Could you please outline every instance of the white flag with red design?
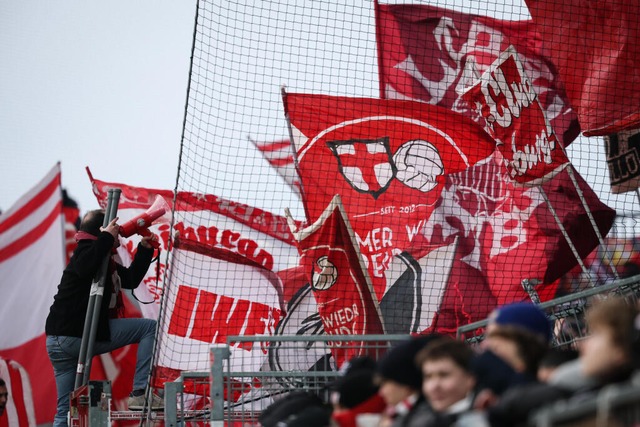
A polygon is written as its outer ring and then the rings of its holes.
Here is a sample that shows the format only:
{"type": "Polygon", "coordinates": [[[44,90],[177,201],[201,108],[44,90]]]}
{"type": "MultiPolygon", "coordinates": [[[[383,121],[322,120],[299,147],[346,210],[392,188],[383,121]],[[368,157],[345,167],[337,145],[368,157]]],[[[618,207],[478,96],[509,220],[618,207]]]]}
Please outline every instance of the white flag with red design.
{"type": "MultiPolygon", "coordinates": [[[[227,338],[231,336],[251,337],[272,335],[281,315],[283,305],[282,284],[277,274],[258,263],[231,251],[177,237],[175,240],[165,293],[165,306],[157,347],[159,348],[154,378],[157,387],[166,381],[171,381],[179,376],[180,371],[205,371],[210,369],[210,349],[212,344],[227,344],[227,338]]],[[[261,342],[229,342],[231,353],[229,365],[231,371],[258,371],[266,359],[268,348],[261,342]]]]}
{"type": "Polygon", "coordinates": [[[20,363],[37,386],[33,388],[33,399],[37,408],[36,422],[40,424],[52,421],[55,411],[56,386],[52,368],[46,350],[45,321],[65,264],[64,221],[62,210],[61,175],[60,165],[58,163],[41,181],[24,195],[9,209],[0,215],[0,295],[0,324],[4,325],[0,338],[0,356],[20,363]]]}
{"type": "Polygon", "coordinates": [[[477,80],[509,45],[513,45],[518,52],[544,111],[560,141],[567,147],[580,133],[576,112],[571,107],[552,60],[545,56],[541,37],[532,21],[511,21],[464,13],[428,5],[390,4],[380,4],[375,1],[381,97],[391,99],[413,99],[441,106],[464,114],[480,122],[481,118],[473,108],[460,98],[459,92],[477,80]]]}
{"type": "Polygon", "coordinates": [[[474,85],[465,89],[462,98],[475,107],[485,121],[487,131],[495,139],[499,149],[503,156],[509,177],[519,183],[530,185],[537,185],[551,178],[568,165],[569,161],[541,107],[533,86],[527,75],[515,49],[510,45],[485,72],[474,85]]]}
{"type": "Polygon", "coordinates": [[[294,193],[301,197],[301,183],[300,178],[295,166],[293,148],[290,140],[283,140],[267,142],[260,142],[252,140],[252,142],[262,155],[291,188],[294,193]]]}
{"type": "MultiPolygon", "coordinates": [[[[371,282],[352,229],[341,202],[340,196],[336,195],[314,223],[308,227],[294,233],[299,245],[301,254],[301,264],[307,273],[325,333],[330,336],[351,335],[384,334],[384,329],[378,304],[371,282]]],[[[361,343],[337,340],[333,342],[332,353],[338,367],[351,358],[366,354],[366,346],[361,343]]]]}
{"type": "MultiPolygon", "coordinates": [[[[176,199],[174,229],[181,238],[201,243],[208,247],[225,249],[238,254],[270,270],[276,271],[297,265],[298,252],[285,218],[260,209],[214,196],[187,192],[178,192],[176,199]]],[[[106,206],[108,190],[112,188],[120,188],[122,192],[120,198],[118,214],[120,224],[148,210],[158,195],[162,196],[169,206],[173,206],[174,191],[143,188],[117,183],[96,180],[90,175],[94,193],[101,206],[106,206]]],[[[166,268],[164,255],[157,264],[153,263],[139,288],[135,292],[140,300],[156,302],[141,307],[144,317],[157,318],[162,291],[161,282],[166,268]]],[[[153,223],[148,229],[160,237],[160,250],[164,253],[168,248],[171,212],[167,212],[153,223]]],[[[130,237],[117,251],[125,263],[131,260],[139,237],[130,237]]]]}
{"type": "Polygon", "coordinates": [[[336,194],[340,195],[373,282],[378,299],[382,297],[385,284],[383,273],[394,254],[408,247],[432,212],[439,197],[446,175],[465,169],[490,155],[495,150],[495,143],[479,125],[462,115],[440,107],[418,102],[361,98],[351,98],[289,93],[284,95],[285,111],[289,120],[304,192],[303,201],[309,221],[317,220],[336,194]]]}
{"type": "Polygon", "coordinates": [[[30,375],[18,362],[0,357],[0,378],[4,380],[9,394],[8,399],[6,403],[4,416],[0,416],[0,427],[33,427],[37,425],[36,420],[30,375]]]}

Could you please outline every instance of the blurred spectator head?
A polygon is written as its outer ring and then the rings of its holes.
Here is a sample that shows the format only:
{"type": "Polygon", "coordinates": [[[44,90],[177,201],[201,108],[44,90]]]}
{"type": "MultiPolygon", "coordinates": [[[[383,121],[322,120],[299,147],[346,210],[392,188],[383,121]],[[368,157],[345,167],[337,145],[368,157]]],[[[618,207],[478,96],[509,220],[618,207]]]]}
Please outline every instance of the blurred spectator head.
{"type": "Polygon", "coordinates": [[[580,357],[585,375],[597,378],[605,378],[622,370],[629,369],[632,364],[640,333],[638,329],[638,308],[619,297],[611,297],[597,302],[586,312],[586,318],[589,334],[587,338],[580,343],[580,357]]]}
{"type": "Polygon", "coordinates": [[[448,410],[456,403],[461,401],[470,396],[476,384],[476,380],[471,368],[471,363],[473,356],[473,352],[465,342],[454,340],[450,338],[442,338],[431,343],[418,353],[416,357],[416,362],[421,368],[423,377],[422,392],[435,412],[443,412],[448,410]]]}
{"type": "Polygon", "coordinates": [[[575,350],[571,349],[549,348],[541,360],[537,372],[537,379],[541,382],[547,382],[559,366],[567,362],[577,359],[579,353],[575,350]]]}
{"type": "Polygon", "coordinates": [[[289,415],[286,419],[277,423],[275,427],[328,427],[330,424],[331,409],[327,407],[313,406],[304,411],[289,415]]]}
{"type": "Polygon", "coordinates": [[[490,316],[486,331],[486,337],[482,344],[484,348],[492,351],[510,365],[516,372],[529,374],[535,377],[539,363],[548,348],[548,344],[551,338],[551,324],[544,312],[532,303],[514,303],[497,308],[490,316]]]}
{"type": "Polygon", "coordinates": [[[422,376],[421,371],[415,363],[415,358],[419,351],[423,349],[428,343],[440,337],[440,335],[435,334],[415,337],[405,341],[388,350],[378,362],[376,372],[377,383],[380,387],[379,393],[388,405],[392,406],[397,404],[420,391],[422,383],[422,376]]]}
{"type": "Polygon", "coordinates": [[[310,393],[302,391],[294,391],[276,401],[263,410],[258,419],[262,427],[276,427],[281,422],[288,420],[293,421],[292,416],[296,416],[306,412],[313,408],[324,408],[324,404],[320,398],[310,393]]]}
{"type": "Polygon", "coordinates": [[[337,378],[331,386],[331,402],[336,410],[347,409],[351,409],[366,401],[377,394],[379,387],[375,380],[376,361],[367,356],[355,358],[346,363],[344,371],[341,376],[337,378]]]}

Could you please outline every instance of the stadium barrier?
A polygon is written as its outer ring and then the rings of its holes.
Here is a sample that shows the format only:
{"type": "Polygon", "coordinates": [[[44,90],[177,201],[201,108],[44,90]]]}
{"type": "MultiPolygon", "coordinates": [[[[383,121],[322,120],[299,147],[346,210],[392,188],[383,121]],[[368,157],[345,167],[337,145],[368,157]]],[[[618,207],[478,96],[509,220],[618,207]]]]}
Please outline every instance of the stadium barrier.
{"type": "MultiPolygon", "coordinates": [[[[295,390],[307,391],[317,395],[325,401],[329,400],[329,386],[339,374],[334,365],[334,358],[340,351],[344,355],[366,354],[377,359],[395,342],[407,339],[409,335],[315,336],[285,336],[259,337],[229,336],[226,344],[211,347],[211,370],[207,372],[183,372],[178,381],[165,384],[165,426],[234,425],[257,425],[257,418],[262,410],[278,399],[295,390]],[[245,343],[255,343],[264,349],[267,359],[261,369],[256,371],[247,368],[249,362],[239,357],[230,358],[230,349],[245,343]],[[206,396],[206,404],[202,403],[202,396],[206,396]],[[309,366],[306,370],[299,366],[309,366]]],[[[573,420],[587,420],[600,423],[587,425],[638,425],[640,421],[640,378],[636,384],[605,388],[596,397],[578,402],[566,401],[540,410],[531,421],[531,426],[573,426],[573,420]],[[615,421],[607,418],[615,412],[615,421]]],[[[584,313],[594,300],[617,294],[636,304],[640,290],[640,276],[616,281],[542,303],[541,307],[555,323],[553,346],[572,347],[587,336],[584,320],[584,313]]],[[[487,319],[458,328],[458,336],[473,345],[483,340],[483,330],[487,323],[487,319]]]]}
{"type": "Polygon", "coordinates": [[[263,409],[292,391],[308,391],[328,402],[329,387],[339,374],[332,356],[347,357],[366,354],[376,360],[395,343],[407,339],[409,335],[346,335],[338,336],[316,335],[312,336],[283,336],[261,337],[228,336],[226,345],[211,346],[211,370],[207,372],[184,372],[177,381],[165,384],[165,404],[164,421],[166,426],[246,426],[257,425],[258,416],[263,409]],[[260,344],[268,357],[262,368],[256,372],[247,368],[248,362],[235,354],[232,361],[229,356],[231,346],[242,346],[244,342],[260,344]],[[193,409],[194,402],[204,395],[208,396],[208,403],[200,409],[193,409]]]}
{"type": "Polygon", "coordinates": [[[585,426],[604,427],[631,427],[640,425],[640,378],[636,377],[629,384],[614,384],[601,389],[596,395],[585,398],[583,395],[578,398],[561,401],[543,408],[534,413],[530,419],[529,425],[533,427],[581,427],[585,426]]]}
{"type": "MultiPolygon", "coordinates": [[[[575,347],[578,341],[585,338],[587,334],[584,318],[585,310],[596,300],[604,298],[610,295],[618,295],[633,303],[638,303],[638,295],[640,295],[640,276],[634,276],[629,278],[616,280],[604,285],[596,286],[574,293],[538,304],[540,308],[544,310],[549,318],[554,324],[552,346],[557,347],[570,348],[575,347]]],[[[464,339],[472,345],[482,341],[485,327],[488,322],[488,318],[457,328],[457,338],[464,339]]],[[[537,296],[526,279],[522,285],[528,292],[534,302],[536,302],[537,296]]]]}

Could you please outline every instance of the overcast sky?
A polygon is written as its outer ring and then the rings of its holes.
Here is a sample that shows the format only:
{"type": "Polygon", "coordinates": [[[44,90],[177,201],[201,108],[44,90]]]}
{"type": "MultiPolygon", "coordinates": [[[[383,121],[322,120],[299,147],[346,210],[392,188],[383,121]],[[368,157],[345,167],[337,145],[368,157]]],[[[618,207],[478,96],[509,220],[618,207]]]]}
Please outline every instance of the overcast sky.
{"type": "Polygon", "coordinates": [[[63,185],[78,202],[83,212],[97,207],[85,170],[88,165],[96,178],[150,187],[173,189],[175,185],[195,15],[195,1],[151,1],[147,0],[94,2],[72,0],[58,1],[0,1],[0,140],[3,148],[0,157],[0,210],[6,210],[43,177],[57,161],[61,161],[63,185]]]}

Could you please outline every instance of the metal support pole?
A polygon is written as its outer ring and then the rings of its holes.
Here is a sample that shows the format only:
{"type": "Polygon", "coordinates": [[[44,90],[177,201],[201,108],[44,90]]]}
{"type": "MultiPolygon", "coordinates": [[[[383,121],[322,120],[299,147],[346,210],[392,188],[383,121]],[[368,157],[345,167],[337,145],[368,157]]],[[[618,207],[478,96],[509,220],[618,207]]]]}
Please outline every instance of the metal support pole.
{"type": "Polygon", "coordinates": [[[586,267],[575,246],[569,236],[564,226],[558,216],[547,195],[542,186],[538,187],[546,203],[560,230],[582,270],[586,274],[588,275],[590,286],[594,286],[594,282],[590,271],[586,267]]]}
{"type": "MultiPolygon", "coordinates": [[[[75,385],[75,389],[88,383],[89,376],[91,369],[91,362],[93,355],[93,350],[104,289],[111,253],[109,252],[102,261],[92,283],[90,291],[90,296],[87,309],[76,373],[75,385]]],[[[121,189],[109,189],[107,204],[103,225],[104,228],[116,217],[117,213],[121,189]]]]}
{"type": "Polygon", "coordinates": [[[211,346],[212,365],[211,363],[211,376],[210,397],[212,406],[211,413],[211,427],[224,426],[224,377],[223,362],[230,357],[230,351],[227,345],[211,346]]]}

